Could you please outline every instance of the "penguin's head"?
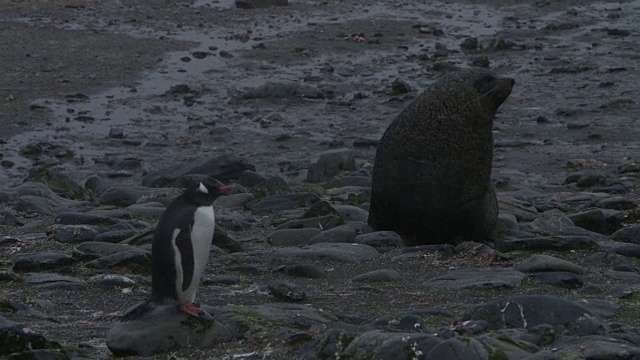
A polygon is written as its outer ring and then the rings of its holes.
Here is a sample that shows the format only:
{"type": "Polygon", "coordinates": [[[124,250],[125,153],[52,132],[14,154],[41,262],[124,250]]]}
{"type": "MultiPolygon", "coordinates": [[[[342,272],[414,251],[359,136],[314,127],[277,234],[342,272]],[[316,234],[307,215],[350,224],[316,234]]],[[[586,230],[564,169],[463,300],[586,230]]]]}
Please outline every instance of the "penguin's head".
{"type": "Polygon", "coordinates": [[[215,182],[201,181],[185,190],[184,194],[187,200],[198,205],[205,206],[211,205],[219,196],[224,195],[228,195],[230,192],[232,190],[215,182]]]}

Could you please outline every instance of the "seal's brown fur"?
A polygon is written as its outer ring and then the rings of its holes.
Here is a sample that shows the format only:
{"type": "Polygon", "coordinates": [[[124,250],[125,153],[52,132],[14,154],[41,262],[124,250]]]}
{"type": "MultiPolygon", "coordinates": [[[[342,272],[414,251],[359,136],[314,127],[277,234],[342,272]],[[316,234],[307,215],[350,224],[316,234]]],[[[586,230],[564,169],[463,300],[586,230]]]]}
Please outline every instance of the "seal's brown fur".
{"type": "Polygon", "coordinates": [[[485,241],[496,224],[498,210],[496,196],[490,181],[493,152],[492,125],[496,111],[509,95],[514,83],[514,79],[498,77],[487,70],[463,70],[443,77],[430,87],[398,115],[385,132],[378,147],[374,165],[369,224],[377,230],[395,230],[410,244],[458,243],[462,240],[485,241]]]}

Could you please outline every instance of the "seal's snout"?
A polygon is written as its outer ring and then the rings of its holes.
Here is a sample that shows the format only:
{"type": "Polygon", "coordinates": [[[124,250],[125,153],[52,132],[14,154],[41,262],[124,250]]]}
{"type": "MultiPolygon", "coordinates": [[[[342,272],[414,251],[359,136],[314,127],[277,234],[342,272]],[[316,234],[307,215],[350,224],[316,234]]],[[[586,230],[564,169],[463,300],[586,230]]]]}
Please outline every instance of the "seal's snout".
{"type": "Polygon", "coordinates": [[[515,84],[515,79],[511,78],[504,77],[500,78],[499,79],[499,86],[510,89],[512,89],[515,84]]]}

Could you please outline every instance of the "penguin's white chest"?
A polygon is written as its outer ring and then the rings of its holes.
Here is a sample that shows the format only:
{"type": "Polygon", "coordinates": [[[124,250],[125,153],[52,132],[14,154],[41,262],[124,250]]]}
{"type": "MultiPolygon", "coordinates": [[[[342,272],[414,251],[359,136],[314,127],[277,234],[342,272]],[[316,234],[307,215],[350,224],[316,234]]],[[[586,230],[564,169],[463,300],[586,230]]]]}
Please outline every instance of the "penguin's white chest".
{"type": "Polygon", "coordinates": [[[215,228],[215,220],[214,211],[212,206],[208,206],[206,207],[199,207],[194,214],[194,222],[191,233],[192,244],[194,252],[194,259],[199,260],[203,260],[205,264],[208,258],[214,232],[215,228]]]}
{"type": "Polygon", "coordinates": [[[200,283],[201,278],[207,263],[211,247],[212,240],[215,229],[215,218],[212,206],[204,206],[198,208],[194,214],[194,220],[190,235],[192,249],[193,251],[193,264],[186,264],[176,261],[176,272],[180,280],[176,282],[176,288],[179,299],[181,303],[192,302],[195,300],[196,293],[200,283]],[[182,267],[193,266],[193,276],[189,284],[184,284],[183,271],[182,267]],[[185,285],[188,286],[183,290],[185,285]]]}

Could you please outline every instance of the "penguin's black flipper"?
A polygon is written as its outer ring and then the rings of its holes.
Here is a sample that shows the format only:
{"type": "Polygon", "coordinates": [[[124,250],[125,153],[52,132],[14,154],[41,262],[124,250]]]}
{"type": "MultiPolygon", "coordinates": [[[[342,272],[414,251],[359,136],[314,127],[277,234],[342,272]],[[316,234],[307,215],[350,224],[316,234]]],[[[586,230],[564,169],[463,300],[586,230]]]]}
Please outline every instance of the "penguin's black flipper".
{"type": "Polygon", "coordinates": [[[143,317],[156,307],[150,300],[148,300],[127,310],[125,314],[121,317],[120,322],[128,322],[138,320],[143,317]]]}

